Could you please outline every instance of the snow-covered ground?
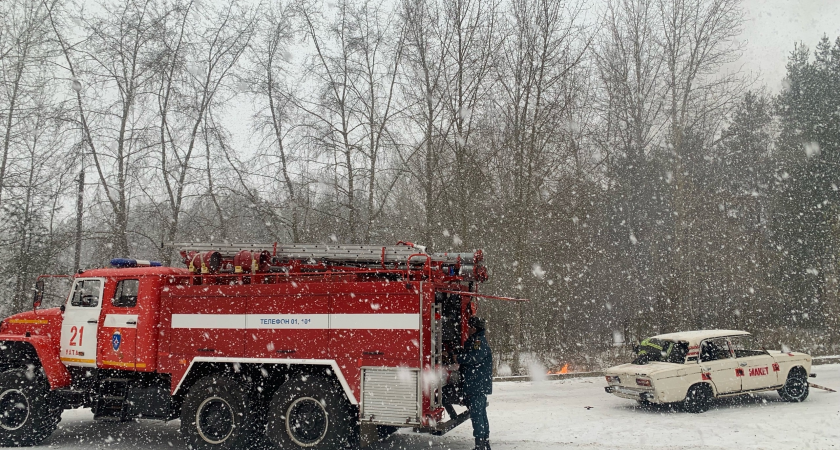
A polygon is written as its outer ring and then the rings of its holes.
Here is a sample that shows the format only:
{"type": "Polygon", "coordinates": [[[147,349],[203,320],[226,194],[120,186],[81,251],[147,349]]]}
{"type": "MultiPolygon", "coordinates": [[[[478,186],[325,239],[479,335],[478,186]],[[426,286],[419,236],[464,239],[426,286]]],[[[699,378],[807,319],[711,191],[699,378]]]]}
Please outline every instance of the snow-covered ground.
{"type": "MultiPolygon", "coordinates": [[[[710,411],[697,415],[662,408],[649,410],[637,408],[634,402],[605,394],[603,378],[583,378],[539,383],[513,382],[495,384],[488,411],[491,427],[491,442],[494,450],[515,449],[526,450],[576,448],[591,449],[822,449],[840,448],[840,394],[813,389],[805,403],[793,404],[782,402],[776,392],[716,402],[710,411]]],[[[148,421],[120,424],[93,422],[90,410],[66,411],[58,430],[40,448],[62,449],[157,450],[186,448],[179,436],[177,420],[167,423],[148,421]]],[[[400,432],[384,442],[371,446],[372,450],[398,449],[407,450],[436,449],[467,450],[472,448],[471,426],[468,421],[442,438],[400,432]]],[[[840,364],[813,366],[817,377],[812,382],[840,390],[840,364]]]]}

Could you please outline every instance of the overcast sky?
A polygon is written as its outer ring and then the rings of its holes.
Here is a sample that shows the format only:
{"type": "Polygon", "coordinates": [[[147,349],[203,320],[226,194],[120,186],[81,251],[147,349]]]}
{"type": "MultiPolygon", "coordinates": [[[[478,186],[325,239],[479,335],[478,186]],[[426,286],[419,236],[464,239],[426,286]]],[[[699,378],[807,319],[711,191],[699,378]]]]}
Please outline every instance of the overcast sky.
{"type": "MultiPolygon", "coordinates": [[[[788,56],[793,49],[795,42],[804,42],[812,51],[821,37],[826,34],[833,42],[840,34],[840,0],[743,0],[742,4],[745,12],[745,20],[741,37],[744,42],[744,52],[742,57],[726,70],[735,70],[739,68],[759,75],[757,89],[764,85],[772,96],[781,90],[788,56]]],[[[252,132],[244,120],[240,126],[231,126],[230,129],[236,142],[247,142],[252,132]]],[[[242,118],[250,117],[250,106],[242,104],[232,109],[232,116],[242,118]]]]}
{"type": "Polygon", "coordinates": [[[833,42],[840,34],[840,0],[744,0],[743,4],[746,14],[742,37],[746,41],[744,54],[740,61],[745,70],[760,72],[762,82],[772,94],[778,93],[785,74],[785,67],[788,56],[793,49],[794,42],[804,42],[812,51],[821,37],[826,34],[833,42]]]}

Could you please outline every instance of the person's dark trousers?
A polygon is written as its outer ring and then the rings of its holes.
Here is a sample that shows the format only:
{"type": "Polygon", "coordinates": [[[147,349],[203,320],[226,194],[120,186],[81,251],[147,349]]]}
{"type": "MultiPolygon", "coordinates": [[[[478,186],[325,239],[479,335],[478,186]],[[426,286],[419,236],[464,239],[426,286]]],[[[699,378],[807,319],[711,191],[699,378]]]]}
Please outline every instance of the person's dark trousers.
{"type": "Polygon", "coordinates": [[[472,395],[469,399],[470,418],[473,426],[473,435],[477,442],[486,442],[489,438],[489,423],[486,412],[487,398],[485,393],[472,395]]]}

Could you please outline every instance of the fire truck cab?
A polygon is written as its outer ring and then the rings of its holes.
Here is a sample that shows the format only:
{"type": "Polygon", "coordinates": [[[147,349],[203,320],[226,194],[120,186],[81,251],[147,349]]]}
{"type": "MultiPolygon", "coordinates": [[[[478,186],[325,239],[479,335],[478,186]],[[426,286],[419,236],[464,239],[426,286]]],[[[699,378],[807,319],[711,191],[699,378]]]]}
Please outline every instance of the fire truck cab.
{"type": "Polygon", "coordinates": [[[210,449],[250,448],[259,442],[283,448],[354,448],[406,426],[425,433],[443,434],[469,418],[469,411],[457,415],[450,405],[460,403],[457,367],[443,359],[444,350],[455,351],[467,339],[467,319],[475,313],[477,286],[487,278],[482,252],[455,254],[427,254],[424,248],[407,242],[395,246],[299,244],[281,245],[177,243],[186,268],[164,267],[152,262],[115,258],[111,267],[82,271],[74,277],[70,294],[61,308],[39,309],[39,291],[33,310],[7,318],[0,325],[0,445],[35,445],[51,434],[66,408],[91,407],[95,420],[180,419],[182,435],[191,448],[210,449]]]}

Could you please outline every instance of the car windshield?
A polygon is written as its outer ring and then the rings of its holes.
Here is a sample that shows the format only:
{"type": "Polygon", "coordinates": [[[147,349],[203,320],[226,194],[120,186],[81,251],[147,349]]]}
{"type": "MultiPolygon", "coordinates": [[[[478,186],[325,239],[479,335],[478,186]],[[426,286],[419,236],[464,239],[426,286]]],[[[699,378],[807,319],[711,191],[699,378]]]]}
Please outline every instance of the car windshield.
{"type": "Polygon", "coordinates": [[[636,355],[633,364],[638,364],[642,365],[651,362],[666,362],[680,364],[684,364],[688,348],[687,342],[677,342],[653,338],[649,338],[644,340],[636,347],[635,351],[636,355]]]}

